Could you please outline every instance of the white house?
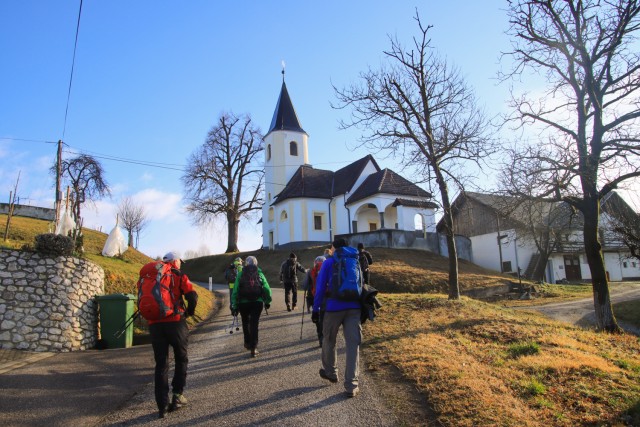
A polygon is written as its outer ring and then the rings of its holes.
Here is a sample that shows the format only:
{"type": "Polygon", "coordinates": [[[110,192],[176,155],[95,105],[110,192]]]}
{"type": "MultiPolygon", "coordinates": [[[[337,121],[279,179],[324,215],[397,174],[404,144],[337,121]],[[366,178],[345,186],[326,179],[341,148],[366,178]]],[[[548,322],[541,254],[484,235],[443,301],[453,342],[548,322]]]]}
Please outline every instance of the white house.
{"type": "Polygon", "coordinates": [[[435,204],[431,201],[431,194],[389,169],[381,169],[373,157],[368,155],[336,171],[312,168],[308,152],[309,136],[301,126],[283,78],[281,91],[269,129],[265,137],[265,190],[262,214],[263,248],[269,249],[331,243],[335,235],[386,229],[414,231],[417,219],[426,231],[435,231],[435,204]]]}
{"type": "MultiPolygon", "coordinates": [[[[509,198],[482,193],[466,192],[458,196],[452,205],[454,210],[454,232],[470,238],[472,249],[472,262],[483,267],[516,275],[520,272],[523,277],[531,278],[537,262],[541,262],[539,251],[530,233],[523,231],[526,227],[523,223],[530,220],[530,216],[517,211],[505,217],[498,209],[509,204],[509,198]]],[[[583,248],[582,229],[582,216],[571,211],[565,203],[549,204],[540,211],[547,221],[553,214],[554,244],[543,272],[547,282],[554,283],[561,281],[584,281],[592,278],[583,248]]],[[[640,264],[637,259],[631,258],[629,250],[623,244],[611,231],[612,225],[621,214],[637,215],[616,192],[611,192],[601,201],[600,238],[607,273],[611,281],[631,280],[640,278],[640,264]]]]}

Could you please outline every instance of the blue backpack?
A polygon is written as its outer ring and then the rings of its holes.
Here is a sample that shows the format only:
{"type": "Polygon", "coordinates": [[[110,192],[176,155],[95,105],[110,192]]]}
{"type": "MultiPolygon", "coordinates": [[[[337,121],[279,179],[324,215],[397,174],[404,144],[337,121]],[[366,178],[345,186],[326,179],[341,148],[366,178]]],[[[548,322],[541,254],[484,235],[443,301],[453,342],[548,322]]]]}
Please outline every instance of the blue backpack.
{"type": "Polygon", "coordinates": [[[337,248],[334,254],[335,261],[333,265],[330,296],[332,298],[344,301],[359,301],[362,293],[363,281],[360,265],[358,259],[358,251],[350,247],[337,248]]]}

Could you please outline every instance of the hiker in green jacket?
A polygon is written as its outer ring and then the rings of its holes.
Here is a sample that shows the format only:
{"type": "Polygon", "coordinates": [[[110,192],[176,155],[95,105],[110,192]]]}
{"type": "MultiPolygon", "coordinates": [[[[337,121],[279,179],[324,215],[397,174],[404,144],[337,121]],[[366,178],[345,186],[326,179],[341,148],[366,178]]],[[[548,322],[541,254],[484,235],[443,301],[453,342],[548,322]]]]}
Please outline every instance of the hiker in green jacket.
{"type": "Polygon", "coordinates": [[[262,271],[258,267],[258,260],[253,256],[248,256],[245,261],[245,265],[241,272],[239,273],[232,291],[231,298],[231,310],[233,316],[241,315],[244,338],[244,347],[251,352],[251,357],[256,357],[258,353],[257,347],[258,343],[258,329],[260,316],[263,308],[269,309],[272,301],[272,293],[268,283],[262,271]]]}

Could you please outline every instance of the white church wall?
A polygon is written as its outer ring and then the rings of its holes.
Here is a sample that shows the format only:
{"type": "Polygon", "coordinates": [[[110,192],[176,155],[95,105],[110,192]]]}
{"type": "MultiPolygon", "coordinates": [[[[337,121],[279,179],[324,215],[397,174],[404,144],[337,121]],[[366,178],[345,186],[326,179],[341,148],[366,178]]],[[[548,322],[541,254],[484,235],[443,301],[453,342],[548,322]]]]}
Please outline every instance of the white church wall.
{"type": "Polygon", "coordinates": [[[304,240],[313,241],[323,241],[330,242],[329,229],[329,205],[328,200],[318,199],[311,199],[306,202],[307,218],[308,237],[304,240]],[[315,214],[321,216],[322,220],[322,230],[316,230],[314,218],[315,214]]]}

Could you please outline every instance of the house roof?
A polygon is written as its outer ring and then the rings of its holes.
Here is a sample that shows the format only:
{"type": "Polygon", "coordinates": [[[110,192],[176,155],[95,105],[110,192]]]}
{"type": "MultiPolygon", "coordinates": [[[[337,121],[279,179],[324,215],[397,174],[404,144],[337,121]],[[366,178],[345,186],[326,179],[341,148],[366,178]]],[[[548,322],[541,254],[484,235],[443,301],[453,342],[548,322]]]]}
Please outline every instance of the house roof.
{"type": "MultiPolygon", "coordinates": [[[[455,199],[452,205],[454,211],[461,208],[467,199],[471,199],[521,224],[525,224],[537,218],[538,223],[555,228],[582,228],[584,221],[582,213],[577,211],[565,202],[556,202],[540,201],[533,204],[522,203],[515,197],[471,192],[463,192],[455,199]]],[[[617,218],[637,215],[621,197],[615,192],[611,192],[601,200],[602,210],[617,218]]],[[[443,225],[442,218],[436,227],[439,231],[443,225]]]]}
{"type": "Polygon", "coordinates": [[[383,193],[424,198],[432,198],[431,194],[389,169],[386,168],[368,176],[360,186],[351,194],[346,203],[350,204],[376,194],[383,193]]]}
{"type": "Polygon", "coordinates": [[[416,207],[435,208],[435,204],[422,200],[414,200],[410,198],[431,198],[431,194],[412,183],[389,169],[380,170],[378,165],[370,154],[335,172],[321,169],[316,169],[309,165],[300,166],[282,191],[276,195],[272,204],[276,204],[290,198],[314,198],[329,199],[348,192],[355,184],[370,161],[378,172],[369,175],[347,201],[348,204],[379,193],[385,193],[400,196],[404,196],[408,198],[396,198],[396,206],[400,205],[416,207]]]}
{"type": "Polygon", "coordinates": [[[289,95],[284,80],[283,81],[280,94],[267,135],[272,132],[278,130],[287,130],[301,132],[306,134],[306,133],[301,126],[289,95]]]}
{"type": "Polygon", "coordinates": [[[284,189],[277,195],[273,204],[278,203],[286,199],[302,197],[315,198],[321,198],[330,199],[332,196],[332,185],[334,172],[326,170],[315,169],[309,165],[304,165],[299,167],[284,189]]]}

